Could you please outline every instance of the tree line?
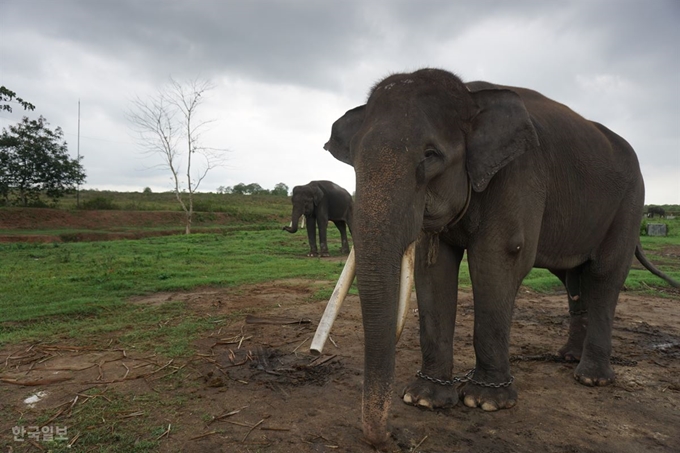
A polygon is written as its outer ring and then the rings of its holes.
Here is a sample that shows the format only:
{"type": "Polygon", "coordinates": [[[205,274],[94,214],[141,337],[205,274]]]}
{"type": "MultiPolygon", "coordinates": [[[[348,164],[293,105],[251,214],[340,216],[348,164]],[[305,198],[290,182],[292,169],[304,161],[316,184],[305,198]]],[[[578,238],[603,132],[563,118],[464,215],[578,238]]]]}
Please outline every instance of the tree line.
{"type": "Polygon", "coordinates": [[[257,183],[252,183],[248,184],[240,183],[233,186],[219,186],[216,193],[227,194],[254,195],[265,195],[288,196],[289,191],[289,187],[282,182],[275,185],[274,189],[271,190],[265,189],[257,183]]]}

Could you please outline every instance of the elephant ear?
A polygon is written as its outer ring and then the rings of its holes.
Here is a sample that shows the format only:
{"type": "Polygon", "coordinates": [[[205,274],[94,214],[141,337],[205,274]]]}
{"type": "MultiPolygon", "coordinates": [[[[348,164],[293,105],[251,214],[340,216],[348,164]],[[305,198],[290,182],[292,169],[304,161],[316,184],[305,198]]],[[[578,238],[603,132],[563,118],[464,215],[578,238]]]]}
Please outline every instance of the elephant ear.
{"type": "Polygon", "coordinates": [[[526,151],[539,146],[537,134],[529,115],[523,102],[517,93],[507,89],[494,88],[489,84],[474,83],[468,85],[471,95],[479,110],[472,121],[472,126],[467,143],[467,156],[466,165],[475,191],[480,192],[486,188],[491,179],[499,170],[526,151]]]}
{"type": "Polygon", "coordinates": [[[317,184],[315,184],[312,189],[313,201],[314,205],[317,206],[319,205],[324,197],[325,194],[321,187],[317,184]]]}
{"type": "Polygon", "coordinates": [[[346,112],[342,117],[335,121],[332,127],[331,137],[328,142],[323,147],[328,151],[337,159],[349,165],[353,165],[350,154],[350,144],[352,139],[361,126],[364,120],[364,115],[365,105],[362,105],[346,112]]]}

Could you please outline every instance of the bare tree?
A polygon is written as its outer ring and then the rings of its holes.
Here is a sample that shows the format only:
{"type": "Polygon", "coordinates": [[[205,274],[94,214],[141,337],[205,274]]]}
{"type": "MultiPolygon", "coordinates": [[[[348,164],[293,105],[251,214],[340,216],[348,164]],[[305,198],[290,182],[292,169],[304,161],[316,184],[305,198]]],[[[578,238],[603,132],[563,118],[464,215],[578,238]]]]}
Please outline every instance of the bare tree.
{"type": "Polygon", "coordinates": [[[182,84],[171,78],[168,86],[161,88],[155,96],[148,100],[143,100],[138,97],[133,100],[133,108],[127,115],[138,135],[146,153],[159,155],[163,161],[160,166],[168,169],[171,173],[176,197],[185,214],[185,233],[190,234],[193,212],[193,196],[210,170],[224,163],[224,149],[206,147],[201,145],[201,137],[210,121],[197,119],[197,113],[206,92],[213,88],[212,84],[205,80],[195,79],[182,84]]]}

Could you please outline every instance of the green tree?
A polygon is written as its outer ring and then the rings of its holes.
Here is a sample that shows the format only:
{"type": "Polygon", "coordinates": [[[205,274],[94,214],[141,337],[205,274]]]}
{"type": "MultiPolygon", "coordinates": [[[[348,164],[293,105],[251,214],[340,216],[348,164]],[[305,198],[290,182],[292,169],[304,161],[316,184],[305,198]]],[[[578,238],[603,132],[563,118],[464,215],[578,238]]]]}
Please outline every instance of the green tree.
{"type": "Polygon", "coordinates": [[[0,111],[5,111],[12,112],[12,106],[7,102],[15,102],[22,106],[25,110],[29,110],[33,111],[36,107],[34,105],[16,96],[16,93],[8,89],[4,86],[0,86],[0,111]]]}
{"type": "Polygon", "coordinates": [[[271,192],[272,195],[283,196],[288,196],[289,188],[287,185],[281,182],[281,183],[276,184],[274,189],[271,192]]]}
{"type": "Polygon", "coordinates": [[[55,202],[64,195],[74,191],[77,185],[85,182],[85,174],[81,163],[76,159],[70,158],[62,130],[58,127],[53,131],[48,128],[49,124],[42,116],[35,120],[30,120],[26,117],[18,124],[3,130],[0,136],[0,194],[6,203],[10,203],[10,198],[13,194],[17,203],[26,206],[40,203],[40,196],[44,194],[55,202]]]}
{"type": "Polygon", "coordinates": [[[246,194],[256,195],[269,193],[269,191],[263,188],[257,183],[251,183],[247,185],[246,186],[246,194]]]}
{"type": "Polygon", "coordinates": [[[234,194],[249,195],[260,195],[272,193],[268,190],[263,188],[257,183],[243,184],[245,183],[239,183],[232,187],[230,192],[234,194]]]}
{"type": "Polygon", "coordinates": [[[234,185],[232,189],[232,193],[235,194],[243,195],[246,194],[246,186],[244,183],[240,183],[235,185],[234,185]]]}

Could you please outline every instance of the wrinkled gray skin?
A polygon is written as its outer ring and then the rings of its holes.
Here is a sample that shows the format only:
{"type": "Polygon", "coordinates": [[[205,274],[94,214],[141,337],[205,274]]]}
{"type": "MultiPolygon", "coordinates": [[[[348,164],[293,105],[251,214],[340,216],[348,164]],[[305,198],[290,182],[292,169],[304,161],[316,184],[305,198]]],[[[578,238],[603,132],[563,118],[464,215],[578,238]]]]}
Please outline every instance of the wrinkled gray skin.
{"type": "Polygon", "coordinates": [[[347,236],[347,227],[351,233],[352,223],[353,201],[351,196],[345,189],[330,181],[312,181],[308,184],[294,187],[292,193],[292,226],[284,226],[283,230],[293,233],[297,232],[299,219],[303,215],[305,216],[310,250],[307,256],[314,257],[329,257],[327,242],[327,228],[329,220],[333,222],[341,233],[342,254],[349,254],[349,246],[347,236]],[[317,225],[319,232],[320,254],[317,248],[316,237],[316,231],[317,225]]]}
{"type": "MultiPolygon", "coordinates": [[[[634,255],[665,279],[645,258],[637,240],[644,199],[644,186],[636,155],[628,143],[610,130],[531,90],[476,82],[464,84],[454,74],[429,68],[409,74],[393,74],[373,87],[366,104],[349,111],[333,125],[331,137],[325,148],[338,159],[353,166],[356,173],[353,237],[356,256],[357,283],[362,307],[365,340],[364,385],[362,411],[364,436],[375,446],[384,446],[387,438],[387,419],[393,388],[398,281],[401,255],[410,243],[417,240],[415,279],[419,311],[422,373],[435,379],[450,380],[453,372],[453,343],[460,262],[467,251],[474,301],[474,343],[476,363],[473,379],[483,383],[506,383],[510,380],[509,343],[511,320],[517,289],[532,267],[547,268],[561,279],[568,291],[571,322],[568,339],[560,354],[580,360],[573,375],[584,385],[608,385],[615,378],[610,363],[612,322],[618,296],[634,255]],[[465,210],[469,188],[471,184],[469,207],[465,210]],[[451,220],[462,215],[462,219],[453,226],[451,220]]],[[[403,389],[404,401],[429,409],[456,404],[460,395],[466,405],[490,411],[514,406],[518,396],[514,385],[496,388],[467,383],[457,393],[455,388],[416,378],[403,389]]]]}
{"type": "Polygon", "coordinates": [[[647,217],[652,218],[656,215],[657,215],[662,218],[666,217],[665,216],[665,210],[662,208],[658,206],[650,206],[647,213],[647,217]]]}

